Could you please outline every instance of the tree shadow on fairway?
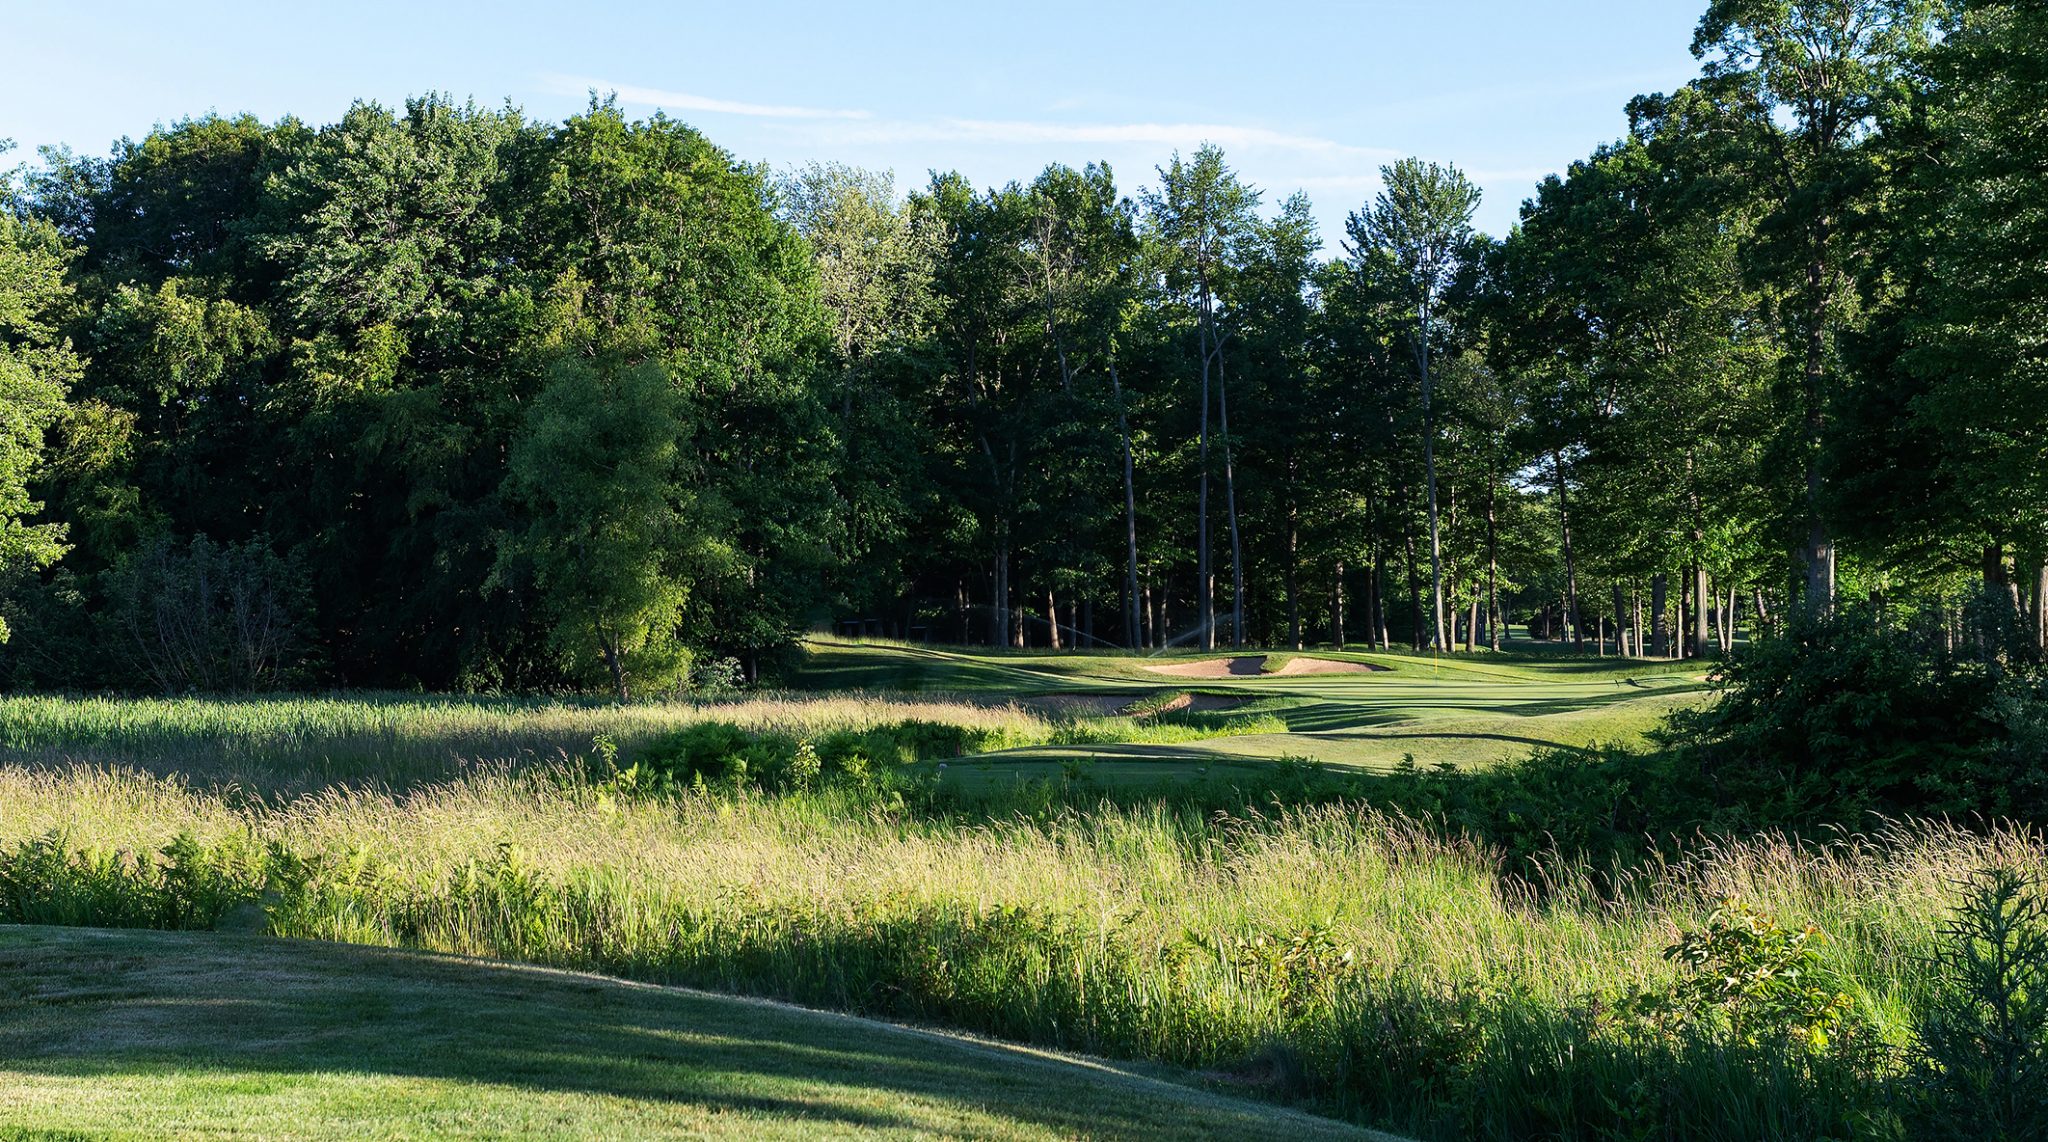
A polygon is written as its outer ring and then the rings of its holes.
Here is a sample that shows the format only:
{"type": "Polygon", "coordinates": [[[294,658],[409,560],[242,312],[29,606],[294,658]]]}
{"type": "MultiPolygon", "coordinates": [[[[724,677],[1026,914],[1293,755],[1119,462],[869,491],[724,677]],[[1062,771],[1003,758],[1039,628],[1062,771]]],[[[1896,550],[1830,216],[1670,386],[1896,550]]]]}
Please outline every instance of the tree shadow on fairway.
{"type": "Polygon", "coordinates": [[[237,1121],[267,1121],[303,1101],[310,1133],[350,1079],[412,1079],[413,1103],[355,1099],[381,1130],[420,1131],[444,1111],[513,1124],[544,1111],[561,1136],[672,1133],[853,1133],[1143,1137],[1172,1122],[1176,1132],[1221,1137],[1363,1136],[1335,1123],[1225,1098],[1117,1068],[780,1005],[535,969],[383,949],[209,934],[0,928],[0,1058],[32,1082],[25,1093],[0,1076],[0,1107],[30,1105],[35,1091],[49,1091],[51,1123],[84,1130],[214,1131],[237,1121]],[[87,1114],[72,1127],[64,1113],[87,1114]]]}

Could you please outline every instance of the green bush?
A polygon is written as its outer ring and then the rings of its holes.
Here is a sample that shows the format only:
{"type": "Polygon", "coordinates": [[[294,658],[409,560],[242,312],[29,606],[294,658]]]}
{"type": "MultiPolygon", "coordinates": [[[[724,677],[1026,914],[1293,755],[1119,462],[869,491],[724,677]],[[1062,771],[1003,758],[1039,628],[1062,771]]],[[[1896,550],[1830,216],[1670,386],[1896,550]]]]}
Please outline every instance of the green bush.
{"type": "Polygon", "coordinates": [[[1951,642],[1909,628],[1869,605],[1846,604],[1828,617],[1799,617],[1782,636],[1762,640],[1727,662],[1716,677],[1722,701],[1675,716],[1668,740],[1694,753],[1697,768],[1710,774],[1720,801],[1747,807],[1765,821],[1787,825],[1857,821],[1867,814],[1972,814],[2048,821],[2048,758],[2032,734],[2047,719],[2032,649],[1996,642],[1997,631],[1951,642]]]}
{"type": "Polygon", "coordinates": [[[1979,872],[1963,885],[1964,899],[1947,925],[1932,964],[1934,984],[1919,1013],[1909,1082],[1915,1136],[2006,1142],[2048,1139],[2048,896],[2038,883],[2011,869],[1997,868],[1979,872]]]}
{"type": "Polygon", "coordinates": [[[1825,936],[1812,924],[1787,929],[1772,914],[1732,899],[1710,915],[1705,928],[1686,932],[1666,950],[1665,957],[1681,966],[1682,974],[1671,990],[1641,998],[1637,1006],[1659,1033],[1702,1037],[1712,1043],[1730,1043],[1749,1048],[1787,1046],[1814,1053],[1824,1053],[1852,1022],[1852,1004],[1840,981],[1820,955],[1825,936]]]}
{"type": "Polygon", "coordinates": [[[982,752],[1012,744],[1001,732],[913,719],[872,728],[835,730],[812,739],[781,732],[751,730],[728,722],[703,722],[656,740],[638,750],[630,767],[618,773],[621,785],[641,792],[669,792],[698,785],[778,791],[807,788],[821,781],[843,780],[858,784],[873,784],[894,768],[919,762],[982,752]]]}

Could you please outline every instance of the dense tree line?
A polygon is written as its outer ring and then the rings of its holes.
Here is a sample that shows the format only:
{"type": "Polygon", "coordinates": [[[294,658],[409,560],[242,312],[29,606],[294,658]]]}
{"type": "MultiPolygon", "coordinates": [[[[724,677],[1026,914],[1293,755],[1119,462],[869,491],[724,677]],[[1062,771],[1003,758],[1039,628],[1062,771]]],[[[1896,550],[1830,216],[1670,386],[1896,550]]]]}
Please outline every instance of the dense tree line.
{"type": "Polygon", "coordinates": [[[631,119],[603,100],[559,125],[436,98],[354,109],[330,127],[210,116],[166,126],[99,159],[53,151],[7,180],[0,221],[0,589],[9,631],[0,669],[16,685],[238,688],[331,682],[374,686],[669,689],[714,658],[768,671],[806,627],[1015,646],[1365,643],[1456,651],[1499,646],[1509,625],[1598,652],[1711,655],[1853,596],[1953,646],[1996,622],[2048,642],[2048,110],[2048,16],[2005,0],[1713,0],[1697,32],[1698,81],[1629,104],[1629,134],[1541,183],[1504,239],[1471,231],[1477,192],[1453,167],[1404,161],[1338,237],[1318,235],[1306,198],[1270,199],[1212,147],[1173,157],[1133,189],[1099,163],[989,190],[942,173],[900,195],[890,176],[827,164],[778,174],[743,164],[679,122],[631,119]]]}

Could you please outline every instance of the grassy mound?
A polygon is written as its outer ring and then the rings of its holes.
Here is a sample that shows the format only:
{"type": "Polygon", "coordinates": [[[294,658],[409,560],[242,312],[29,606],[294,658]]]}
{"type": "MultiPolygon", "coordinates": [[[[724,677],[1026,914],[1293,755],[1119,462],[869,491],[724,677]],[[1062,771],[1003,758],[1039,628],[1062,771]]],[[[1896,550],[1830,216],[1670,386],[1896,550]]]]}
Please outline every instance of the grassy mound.
{"type": "Polygon", "coordinates": [[[1228,1098],[1127,1068],[781,1005],[560,972],[392,950],[205,934],[0,927],[0,1136],[145,1138],[227,1135],[308,1138],[976,1136],[990,1138],[1129,1137],[1370,1138],[1375,1135],[1309,1116],[1228,1098]]]}

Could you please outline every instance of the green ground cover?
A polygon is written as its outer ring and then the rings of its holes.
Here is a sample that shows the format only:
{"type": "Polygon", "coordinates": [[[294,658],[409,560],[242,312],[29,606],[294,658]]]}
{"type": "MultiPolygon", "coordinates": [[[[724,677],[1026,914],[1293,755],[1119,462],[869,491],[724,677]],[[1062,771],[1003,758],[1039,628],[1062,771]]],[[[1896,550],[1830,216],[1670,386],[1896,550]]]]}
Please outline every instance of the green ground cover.
{"type": "Polygon", "coordinates": [[[1180,1136],[1234,1139],[1374,1138],[1367,1131],[1166,1081],[1169,1074],[773,1004],[524,967],[401,951],[209,934],[0,927],[0,1138],[218,1138],[364,1139],[969,1136],[1008,1139],[1153,1136],[1168,1122],[1180,1136]]]}

